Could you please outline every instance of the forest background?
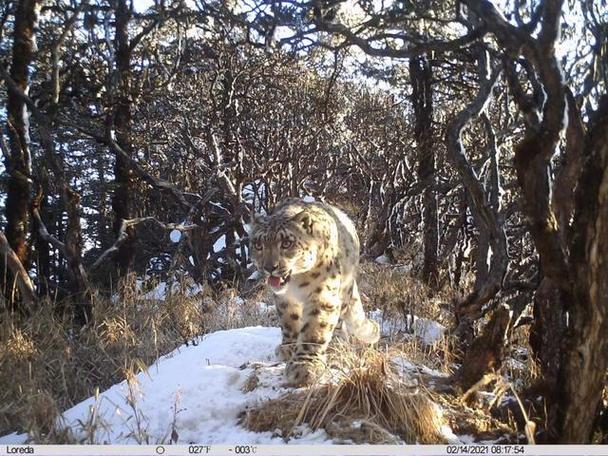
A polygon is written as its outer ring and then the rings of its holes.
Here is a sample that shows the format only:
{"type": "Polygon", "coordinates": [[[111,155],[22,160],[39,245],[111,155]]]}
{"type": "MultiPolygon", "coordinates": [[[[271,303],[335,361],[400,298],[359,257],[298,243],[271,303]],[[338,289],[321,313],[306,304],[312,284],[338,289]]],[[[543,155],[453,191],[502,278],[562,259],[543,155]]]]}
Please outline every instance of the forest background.
{"type": "MultiPolygon", "coordinates": [[[[2,329],[3,384],[11,385],[9,370],[28,369],[28,362],[14,357],[15,343],[36,345],[46,360],[61,359],[61,366],[76,370],[88,359],[94,367],[83,383],[58,387],[52,380],[59,366],[49,361],[34,373],[17,400],[7,385],[0,410],[0,430],[46,428],[33,418],[33,410],[64,407],[155,357],[137,341],[134,349],[108,355],[103,364],[86,350],[106,337],[123,301],[162,282],[170,294],[193,288],[213,296],[230,291],[247,296],[260,290],[249,257],[246,223],[252,211],[267,211],[287,196],[309,196],[342,206],[358,223],[364,258],[385,264],[384,273],[406,285],[384,300],[401,309],[440,296],[440,311],[450,326],[449,351],[455,366],[451,383],[463,392],[500,370],[513,342],[524,344],[536,373],[518,387],[540,442],[602,442],[608,435],[605,373],[608,361],[608,102],[608,6],[604,0],[521,0],[321,1],[280,0],[206,1],[156,0],[146,3],[123,0],[5,0],[0,7],[0,145],[3,153],[0,249],[3,258],[2,329]]],[[[177,305],[163,309],[163,350],[206,330],[199,316],[184,323],[186,311],[177,305]]],[[[124,322],[140,342],[151,327],[124,322]]],[[[208,311],[197,297],[196,316],[208,311]]]]}

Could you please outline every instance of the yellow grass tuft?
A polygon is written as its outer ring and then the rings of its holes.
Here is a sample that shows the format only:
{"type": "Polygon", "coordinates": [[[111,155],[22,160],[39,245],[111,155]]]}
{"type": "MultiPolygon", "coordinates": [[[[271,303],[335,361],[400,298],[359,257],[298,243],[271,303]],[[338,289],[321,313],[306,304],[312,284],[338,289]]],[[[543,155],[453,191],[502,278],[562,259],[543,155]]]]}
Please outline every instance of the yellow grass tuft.
{"type": "Polygon", "coordinates": [[[136,336],[130,326],[128,321],[123,316],[114,316],[103,321],[99,326],[99,330],[100,342],[105,346],[114,346],[118,344],[125,344],[129,346],[136,344],[136,336]]]}
{"type": "Polygon", "coordinates": [[[9,335],[7,341],[4,343],[0,343],[0,361],[5,360],[2,358],[6,358],[7,362],[9,358],[14,361],[26,361],[32,359],[39,353],[33,340],[21,330],[12,330],[9,335]]]}
{"type": "MultiPolygon", "coordinates": [[[[14,431],[29,432],[33,442],[46,443],[63,443],[71,441],[71,437],[53,427],[59,413],[93,394],[142,371],[162,355],[185,343],[189,343],[200,335],[217,330],[254,325],[276,325],[276,316],[256,304],[266,297],[258,294],[245,301],[238,299],[234,290],[214,291],[206,287],[202,293],[194,296],[184,292],[188,287],[184,286],[162,300],[148,299],[145,294],[157,285],[153,280],[138,287],[134,276],[123,280],[120,291],[105,296],[96,292],[93,301],[93,322],[85,327],[74,327],[71,316],[59,309],[69,309],[72,303],[62,303],[46,300],[27,317],[0,309],[0,382],[0,436],[14,431]]],[[[87,441],[95,443],[98,420],[94,420],[84,433],[91,436],[87,441]]],[[[137,430],[143,442],[145,436],[137,430]]]]}
{"type": "Polygon", "coordinates": [[[408,443],[444,443],[441,428],[443,423],[441,411],[424,390],[406,385],[392,367],[389,356],[371,348],[358,350],[342,345],[335,348],[330,357],[330,364],[339,364],[338,368],[330,369],[326,383],[303,390],[291,392],[278,399],[265,402],[258,407],[248,410],[243,418],[243,425],[253,431],[274,431],[287,439],[296,434],[301,425],[306,425],[314,431],[322,428],[334,439],[359,443],[396,443],[400,441],[408,443]]]}

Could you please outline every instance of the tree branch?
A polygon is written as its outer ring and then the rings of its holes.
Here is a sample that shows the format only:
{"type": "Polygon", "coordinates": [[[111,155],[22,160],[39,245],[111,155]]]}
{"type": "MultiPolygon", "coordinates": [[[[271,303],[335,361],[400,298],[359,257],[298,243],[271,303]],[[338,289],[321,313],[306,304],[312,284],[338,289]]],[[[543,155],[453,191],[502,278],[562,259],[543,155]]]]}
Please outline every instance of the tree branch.
{"type": "Polygon", "coordinates": [[[118,251],[121,245],[128,240],[129,236],[127,232],[128,228],[133,227],[141,223],[151,222],[163,228],[168,230],[189,231],[194,229],[198,226],[195,224],[187,225],[176,223],[166,223],[160,221],[154,217],[141,217],[126,220],[122,219],[118,237],[113,245],[101,254],[91,267],[91,271],[97,269],[108,256],[118,251]]]}
{"type": "Polygon", "coordinates": [[[12,248],[11,248],[7,239],[2,231],[0,231],[0,254],[10,270],[14,277],[15,282],[20,293],[21,298],[26,305],[31,305],[37,303],[37,298],[34,289],[34,287],[23,265],[12,248]]]}

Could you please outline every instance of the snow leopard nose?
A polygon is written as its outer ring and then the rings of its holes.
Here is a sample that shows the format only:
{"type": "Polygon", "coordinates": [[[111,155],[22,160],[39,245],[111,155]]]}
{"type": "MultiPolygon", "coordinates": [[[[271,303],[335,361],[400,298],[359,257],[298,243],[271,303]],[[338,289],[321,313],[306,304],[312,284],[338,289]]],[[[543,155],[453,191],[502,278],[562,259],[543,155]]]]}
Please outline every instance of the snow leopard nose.
{"type": "Polygon", "coordinates": [[[264,264],[264,270],[270,274],[271,274],[276,271],[279,267],[279,264],[274,262],[275,261],[265,261],[264,264]]]}

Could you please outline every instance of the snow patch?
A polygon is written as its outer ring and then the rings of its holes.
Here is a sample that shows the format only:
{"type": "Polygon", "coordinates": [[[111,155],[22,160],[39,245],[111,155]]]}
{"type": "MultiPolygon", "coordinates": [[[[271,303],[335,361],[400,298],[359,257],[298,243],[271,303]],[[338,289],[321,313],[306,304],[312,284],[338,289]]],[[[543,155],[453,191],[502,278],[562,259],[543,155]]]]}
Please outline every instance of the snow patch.
{"type": "MultiPolygon", "coordinates": [[[[216,332],[201,338],[196,345],[182,347],[162,357],[145,372],[138,374],[131,386],[125,381],[113,386],[99,395],[85,400],[63,413],[60,423],[72,429],[77,439],[86,437],[82,426],[95,410],[99,426],[96,435],[97,442],[106,444],[166,443],[175,423],[179,443],[232,444],[281,444],[285,441],[269,432],[255,433],[238,426],[239,415],[247,407],[279,396],[287,391],[281,386],[284,364],[278,363],[273,350],[282,341],[279,328],[248,327],[216,332]],[[258,387],[248,393],[243,391],[243,385],[254,371],[252,365],[264,366],[258,387]]],[[[304,427],[297,443],[330,443],[324,431],[312,432],[304,427]]],[[[25,442],[25,435],[11,434],[0,438],[3,444],[16,444],[25,442]]]]}
{"type": "MultiPolygon", "coordinates": [[[[256,433],[245,429],[238,424],[243,411],[264,401],[277,398],[289,390],[283,386],[284,363],[277,362],[275,348],[281,341],[281,329],[257,326],[216,332],[202,337],[189,346],[183,346],[164,356],[129,383],[124,381],[93,397],[87,399],[64,412],[60,420],[62,425],[71,429],[76,439],[83,439],[88,436],[83,428],[94,412],[96,418],[95,442],[104,444],[167,443],[174,429],[177,434],[177,443],[234,444],[285,444],[284,439],[271,432],[256,433]],[[256,388],[245,388],[254,374],[256,379],[256,388]]],[[[436,377],[444,374],[413,363],[401,357],[395,357],[393,361],[405,380],[418,387],[420,371],[436,377]]],[[[297,426],[289,444],[329,444],[333,443],[324,430],[311,431],[307,426],[297,426]]],[[[24,444],[28,435],[14,433],[0,438],[0,444],[24,444]]],[[[464,440],[455,435],[446,424],[442,429],[443,437],[450,443],[459,443],[464,440]]],[[[262,302],[257,302],[258,309],[267,311],[272,307],[262,302]]],[[[361,426],[361,421],[352,421],[353,430],[361,426]]]]}
{"type": "Polygon", "coordinates": [[[415,334],[422,339],[423,342],[427,345],[431,345],[440,340],[446,331],[445,327],[439,323],[429,319],[408,315],[408,319],[413,319],[413,323],[411,325],[415,334]]]}
{"type": "Polygon", "coordinates": [[[226,237],[227,236],[223,235],[222,236],[218,238],[215,242],[213,246],[213,251],[217,253],[225,249],[226,247],[226,237]]]}
{"type": "Polygon", "coordinates": [[[390,258],[386,255],[385,256],[384,254],[377,257],[376,257],[374,261],[378,264],[387,265],[391,264],[390,258]]]}
{"type": "Polygon", "coordinates": [[[422,373],[434,377],[446,377],[449,375],[428,367],[421,364],[415,364],[401,356],[397,356],[393,358],[392,357],[392,361],[402,374],[404,378],[408,378],[417,382],[417,374],[422,373]]]}
{"type": "Polygon", "coordinates": [[[182,236],[182,233],[178,230],[174,230],[169,233],[170,240],[174,243],[178,243],[180,240],[182,236]]]}
{"type": "MultiPolygon", "coordinates": [[[[173,282],[170,290],[172,294],[179,292],[189,297],[198,295],[202,293],[204,289],[203,286],[197,283],[185,284],[181,284],[177,282],[173,282]]],[[[166,282],[159,282],[154,288],[143,295],[140,299],[149,300],[158,300],[162,301],[165,300],[169,290],[169,288],[166,282]]],[[[142,282],[138,280],[137,289],[141,289],[142,282]]]]}
{"type": "Polygon", "coordinates": [[[256,270],[246,279],[249,281],[253,281],[262,278],[262,274],[257,270],[256,270]]]}
{"type": "Polygon", "coordinates": [[[385,318],[383,310],[377,309],[369,313],[371,318],[378,322],[383,336],[392,336],[401,333],[411,334],[421,339],[424,344],[431,345],[442,339],[446,331],[446,327],[435,321],[409,314],[407,314],[404,321],[400,319],[390,318],[385,318]]]}
{"type": "Polygon", "coordinates": [[[256,304],[260,313],[265,314],[269,314],[273,312],[275,308],[275,306],[274,305],[263,302],[257,302],[256,304]]]}

